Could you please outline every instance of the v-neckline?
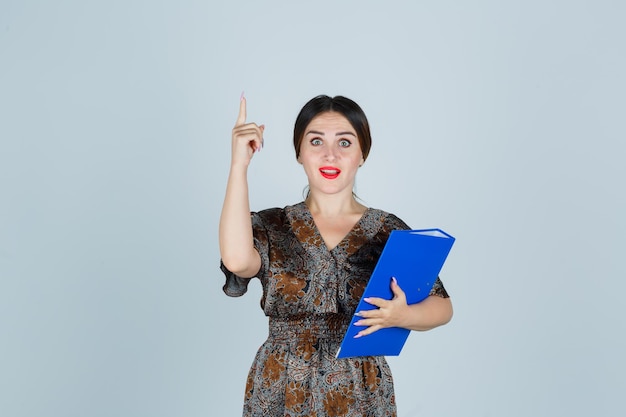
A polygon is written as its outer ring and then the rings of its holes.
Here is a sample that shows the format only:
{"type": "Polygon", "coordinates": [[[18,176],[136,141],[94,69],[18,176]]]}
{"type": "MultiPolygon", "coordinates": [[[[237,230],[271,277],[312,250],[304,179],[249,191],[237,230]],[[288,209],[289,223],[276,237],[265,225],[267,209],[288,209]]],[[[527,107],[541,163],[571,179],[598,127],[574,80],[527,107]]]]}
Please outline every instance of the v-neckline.
{"type": "Polygon", "coordinates": [[[301,202],[303,208],[306,215],[310,221],[311,227],[314,232],[319,238],[321,242],[324,249],[329,253],[336,251],[336,249],[343,246],[348,241],[355,231],[359,229],[362,223],[366,216],[370,211],[370,207],[366,207],[365,210],[344,236],[340,239],[336,245],[331,248],[329,248],[320,230],[317,225],[311,212],[309,208],[305,202],[301,202]]]}

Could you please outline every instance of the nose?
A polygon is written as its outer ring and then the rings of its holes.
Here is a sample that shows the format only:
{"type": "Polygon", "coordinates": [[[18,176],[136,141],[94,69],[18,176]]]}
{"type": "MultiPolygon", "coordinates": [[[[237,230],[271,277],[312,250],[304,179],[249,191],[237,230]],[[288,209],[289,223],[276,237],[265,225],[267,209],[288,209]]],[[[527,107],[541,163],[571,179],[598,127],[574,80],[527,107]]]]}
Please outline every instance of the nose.
{"type": "Polygon", "coordinates": [[[326,150],[326,154],[325,156],[327,161],[333,161],[337,159],[338,154],[338,150],[333,147],[334,146],[328,146],[326,150]]]}

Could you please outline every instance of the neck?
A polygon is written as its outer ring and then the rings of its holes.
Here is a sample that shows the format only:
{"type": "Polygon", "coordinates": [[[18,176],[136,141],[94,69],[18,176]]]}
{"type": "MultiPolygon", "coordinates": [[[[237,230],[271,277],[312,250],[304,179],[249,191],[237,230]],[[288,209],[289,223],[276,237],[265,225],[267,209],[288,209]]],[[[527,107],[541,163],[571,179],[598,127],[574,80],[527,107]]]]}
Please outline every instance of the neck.
{"type": "Polygon", "coordinates": [[[305,202],[312,214],[325,217],[333,217],[354,214],[362,214],[366,207],[356,201],[352,193],[348,195],[321,195],[311,192],[306,199],[305,202]]]}

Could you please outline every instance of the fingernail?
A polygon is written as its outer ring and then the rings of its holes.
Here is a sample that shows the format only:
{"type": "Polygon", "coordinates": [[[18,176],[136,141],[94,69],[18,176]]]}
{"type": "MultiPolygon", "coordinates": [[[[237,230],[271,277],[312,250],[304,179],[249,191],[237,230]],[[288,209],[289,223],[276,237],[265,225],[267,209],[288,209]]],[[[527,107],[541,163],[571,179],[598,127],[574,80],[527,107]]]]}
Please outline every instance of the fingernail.
{"type": "Polygon", "coordinates": [[[245,97],[245,91],[242,91],[240,98],[240,100],[243,100],[245,97]]]}
{"type": "Polygon", "coordinates": [[[361,312],[357,312],[353,315],[360,317],[362,317],[362,313],[361,312]]]}
{"type": "Polygon", "coordinates": [[[360,338],[362,335],[361,334],[357,334],[353,337],[356,338],[360,338]]]}
{"type": "Polygon", "coordinates": [[[397,279],[394,277],[392,277],[393,282],[396,283],[397,283],[397,279]]]}

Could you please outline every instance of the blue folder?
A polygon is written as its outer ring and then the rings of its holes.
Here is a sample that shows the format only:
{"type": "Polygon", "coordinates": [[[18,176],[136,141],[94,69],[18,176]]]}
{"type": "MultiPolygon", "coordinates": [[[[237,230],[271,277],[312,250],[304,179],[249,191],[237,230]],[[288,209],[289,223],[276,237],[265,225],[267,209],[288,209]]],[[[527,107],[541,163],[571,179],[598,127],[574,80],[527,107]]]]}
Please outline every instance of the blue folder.
{"type": "MultiPolygon", "coordinates": [[[[396,278],[401,289],[405,292],[408,304],[415,304],[427,298],[441,270],[456,238],[439,229],[424,229],[422,230],[395,230],[391,232],[358,305],[356,312],[377,308],[363,300],[368,297],[391,299],[393,295],[390,286],[392,277],[396,278]]],[[[399,355],[411,330],[395,327],[381,329],[369,335],[358,338],[353,337],[365,327],[353,325],[361,317],[354,316],[337,353],[337,358],[342,358],[358,356],[399,355]]]]}

